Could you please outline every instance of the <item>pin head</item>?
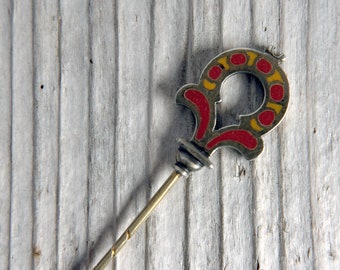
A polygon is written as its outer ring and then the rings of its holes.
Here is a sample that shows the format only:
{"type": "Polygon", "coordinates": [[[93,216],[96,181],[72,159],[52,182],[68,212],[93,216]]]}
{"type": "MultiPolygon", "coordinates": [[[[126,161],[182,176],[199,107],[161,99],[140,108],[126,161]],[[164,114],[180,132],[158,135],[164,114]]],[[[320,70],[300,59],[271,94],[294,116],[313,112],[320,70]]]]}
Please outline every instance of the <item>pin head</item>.
{"type": "Polygon", "coordinates": [[[204,166],[213,168],[209,157],[218,147],[225,146],[233,147],[248,159],[252,159],[258,156],[263,150],[263,143],[261,136],[277,126],[286,112],[289,98],[289,88],[287,79],[283,71],[278,65],[278,61],[284,56],[280,54],[275,54],[270,49],[268,54],[250,49],[237,49],[222,53],[212,60],[203,71],[198,84],[191,84],[183,86],[177,93],[176,99],[177,103],[187,106],[194,114],[196,118],[196,128],[191,142],[178,138],[179,147],[176,158],[175,170],[152,198],[148,204],[135,219],[94,269],[104,269],[110,259],[116,256],[119,251],[147,218],[178,179],[182,176],[188,178],[191,172],[197,170],[204,166]],[[258,110],[248,115],[240,115],[240,124],[228,126],[215,130],[216,120],[216,103],[220,102],[220,90],[222,82],[230,76],[239,72],[248,73],[258,78],[264,88],[264,101],[258,110]]]}
{"type": "Polygon", "coordinates": [[[261,136],[271,130],[278,125],[283,118],[288,106],[289,96],[289,87],[287,78],[283,71],[278,64],[278,59],[269,54],[251,49],[234,49],[223,53],[214,58],[206,67],[202,73],[198,84],[189,84],[184,86],[177,92],[176,99],[177,103],[186,106],[194,113],[196,120],[196,128],[191,143],[196,146],[209,156],[218,148],[222,146],[228,146],[234,148],[242,154],[248,159],[254,159],[263,151],[263,143],[261,136]],[[216,121],[216,104],[221,101],[220,97],[220,93],[222,82],[230,76],[237,73],[248,73],[258,78],[262,85],[264,90],[264,100],[259,109],[252,113],[247,115],[241,115],[239,125],[233,125],[215,129],[216,121]]]}

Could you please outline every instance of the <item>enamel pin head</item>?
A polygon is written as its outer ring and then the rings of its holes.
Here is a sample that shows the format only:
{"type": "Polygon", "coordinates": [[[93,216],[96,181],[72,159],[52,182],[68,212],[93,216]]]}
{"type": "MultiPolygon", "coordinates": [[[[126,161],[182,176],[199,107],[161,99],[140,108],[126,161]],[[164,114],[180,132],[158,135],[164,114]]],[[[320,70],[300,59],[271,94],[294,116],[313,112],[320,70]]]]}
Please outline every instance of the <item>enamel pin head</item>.
{"type": "Polygon", "coordinates": [[[222,146],[228,146],[235,149],[245,156],[248,160],[256,158],[263,151],[263,143],[261,136],[268,132],[278,125],[283,118],[287,108],[289,97],[289,87],[287,79],[283,71],[278,65],[278,59],[268,53],[264,53],[250,49],[235,49],[223,53],[214,58],[206,67],[202,73],[198,84],[189,84],[182,87],[177,93],[176,100],[178,104],[186,105],[194,114],[197,123],[195,132],[191,142],[208,156],[212,154],[216,149],[222,146]],[[215,130],[216,118],[216,103],[221,102],[220,95],[220,91],[222,82],[232,75],[237,73],[248,73],[258,78],[262,85],[264,90],[264,100],[260,108],[252,114],[240,116],[240,124],[225,127],[215,130]]]}
{"type": "Polygon", "coordinates": [[[184,139],[178,139],[179,147],[173,172],[144,208],[97,265],[94,269],[104,269],[107,264],[121,249],[148,217],[178,179],[183,178],[188,178],[191,172],[206,166],[212,168],[212,164],[209,157],[217,148],[224,146],[232,147],[242,154],[248,160],[256,158],[263,151],[263,142],[261,136],[268,132],[278,125],[283,118],[288,106],[289,96],[289,87],[287,79],[283,71],[278,64],[284,55],[277,55],[269,51],[265,53],[251,49],[234,49],[223,53],[214,58],[206,67],[202,73],[198,84],[189,84],[184,86],[177,92],[176,99],[177,103],[186,106],[194,113],[196,120],[196,129],[190,142],[184,139]],[[248,73],[259,79],[264,90],[264,100],[259,109],[248,115],[241,115],[239,125],[232,125],[216,129],[216,104],[221,101],[220,94],[222,82],[235,73],[248,73]]]}

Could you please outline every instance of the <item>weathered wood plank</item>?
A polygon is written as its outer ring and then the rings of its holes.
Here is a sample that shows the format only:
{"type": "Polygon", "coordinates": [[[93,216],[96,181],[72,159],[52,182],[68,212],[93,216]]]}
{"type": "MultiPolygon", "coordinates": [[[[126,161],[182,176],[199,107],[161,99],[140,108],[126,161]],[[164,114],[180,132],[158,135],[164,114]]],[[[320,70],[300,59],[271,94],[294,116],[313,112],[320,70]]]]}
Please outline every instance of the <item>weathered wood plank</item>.
{"type": "Polygon", "coordinates": [[[12,111],[12,84],[11,75],[12,67],[11,56],[12,48],[11,50],[12,26],[12,10],[11,1],[1,1],[2,8],[0,10],[0,34],[1,38],[0,45],[0,82],[0,116],[1,114],[0,128],[0,189],[2,193],[0,197],[0,267],[8,268],[10,256],[10,227],[11,205],[11,170],[12,168],[11,159],[12,111]]]}
{"type": "MultiPolygon", "coordinates": [[[[255,266],[259,269],[280,269],[285,267],[281,264],[281,260],[285,255],[282,250],[282,245],[283,241],[281,232],[282,212],[281,206],[282,202],[281,187],[280,166],[281,156],[280,141],[281,135],[277,128],[269,134],[263,135],[264,145],[264,153],[254,161],[253,174],[252,178],[253,186],[253,198],[254,220],[253,229],[256,238],[255,243],[255,266]],[[276,164],[276,166],[271,165],[276,164]]],[[[262,48],[272,45],[280,48],[280,22],[282,14],[279,5],[273,1],[252,2],[252,43],[256,46],[262,48]]]]}
{"type": "Polygon", "coordinates": [[[60,1],[60,8],[61,23],[60,46],[61,75],[60,88],[60,110],[59,121],[60,128],[59,149],[60,153],[59,184],[59,197],[58,202],[59,206],[58,219],[58,268],[63,269],[69,269],[78,265],[80,261],[84,260],[84,252],[86,259],[88,228],[88,145],[89,122],[88,124],[89,108],[88,94],[89,88],[89,24],[88,3],[80,0],[78,1],[60,1]]]}
{"type": "Polygon", "coordinates": [[[299,2],[284,2],[282,8],[283,14],[281,18],[283,27],[281,29],[281,39],[282,49],[288,59],[282,64],[288,76],[290,87],[290,106],[286,118],[278,130],[282,132],[281,139],[282,158],[281,161],[282,170],[280,178],[282,193],[282,214],[280,228],[282,237],[281,247],[284,258],[282,258],[282,266],[288,269],[313,269],[313,246],[311,220],[310,187],[309,170],[310,172],[308,141],[309,137],[308,116],[306,113],[309,109],[305,98],[309,95],[309,90],[306,86],[307,76],[307,51],[306,49],[308,41],[308,14],[307,3],[299,2]],[[289,27],[290,24],[296,27],[289,27]]]}
{"type": "Polygon", "coordinates": [[[33,238],[34,269],[56,269],[57,265],[57,222],[58,196],[57,192],[58,182],[58,169],[59,162],[58,149],[59,129],[58,125],[59,115],[59,91],[60,87],[59,82],[59,43],[58,39],[59,23],[59,18],[58,1],[50,1],[48,4],[43,2],[35,3],[33,12],[34,14],[34,83],[33,87],[35,104],[34,111],[34,131],[35,135],[34,150],[34,230],[33,238]]]}
{"type": "Polygon", "coordinates": [[[90,102],[90,110],[89,145],[90,149],[89,186],[89,219],[88,223],[89,229],[89,267],[91,270],[114,242],[115,216],[115,198],[116,190],[114,185],[115,175],[115,127],[116,93],[118,92],[117,85],[117,69],[116,65],[118,57],[116,47],[117,46],[115,5],[110,1],[91,1],[90,6],[91,60],[91,86],[89,98],[90,102]]]}
{"type": "MultiPolygon", "coordinates": [[[[205,168],[195,173],[188,183],[187,189],[188,237],[186,246],[188,255],[186,264],[192,269],[219,269],[222,267],[221,260],[221,236],[222,216],[220,211],[221,207],[220,188],[219,162],[217,156],[214,159],[215,170],[210,170],[205,168]]],[[[205,66],[209,61],[219,53],[222,39],[220,25],[221,19],[220,15],[221,1],[193,1],[191,15],[194,22],[189,30],[190,43],[187,68],[187,83],[198,83],[199,77],[205,66]]],[[[191,138],[192,134],[186,138],[187,139],[191,138]]]]}
{"type": "MultiPolygon", "coordinates": [[[[231,149],[221,149],[220,160],[221,164],[220,173],[222,204],[221,210],[222,218],[222,260],[221,265],[226,269],[256,269],[255,262],[255,254],[256,250],[253,223],[253,205],[254,201],[253,172],[253,164],[247,161],[241,156],[231,149]]],[[[222,27],[221,31],[223,38],[222,40],[224,49],[231,49],[237,47],[248,47],[251,42],[252,33],[251,8],[249,1],[241,1],[236,5],[229,1],[223,2],[222,21],[222,27]]],[[[247,76],[236,75],[234,78],[230,78],[222,88],[222,97],[221,112],[223,112],[224,124],[233,124],[237,123],[239,114],[243,114],[254,108],[254,104],[244,102],[244,96],[255,97],[249,86],[251,82],[247,76]]]]}
{"type": "MultiPolygon", "coordinates": [[[[169,175],[175,160],[175,153],[177,147],[175,139],[187,127],[186,118],[175,104],[174,95],[178,88],[185,83],[183,76],[186,59],[186,51],[188,44],[189,5],[182,1],[158,1],[152,9],[151,35],[150,66],[150,86],[151,90],[149,98],[150,109],[149,136],[150,143],[148,151],[150,156],[150,191],[148,195],[153,195],[169,175]]],[[[185,198],[185,181],[179,181],[157,208],[147,223],[147,269],[182,269],[186,254],[185,244],[186,239],[185,198]]]]}
{"type": "MultiPolygon", "coordinates": [[[[261,49],[270,44],[277,45],[288,56],[283,65],[291,85],[291,100],[287,116],[278,129],[264,137],[265,151],[256,161],[249,162],[228,148],[215,153],[212,159],[215,165],[213,172],[205,169],[193,174],[192,180],[177,183],[149,220],[123,249],[109,269],[340,269],[340,234],[339,99],[338,82],[340,50],[339,32],[340,3],[336,1],[215,1],[54,1],[50,2],[2,0],[0,14],[0,112],[3,118],[0,124],[0,262],[0,269],[89,269],[95,264],[147,202],[171,171],[176,149],[175,137],[191,138],[194,121],[189,111],[174,104],[175,91],[185,83],[196,82],[206,63],[220,51],[237,47],[253,47],[261,49]]],[[[250,113],[260,105],[262,98],[257,81],[246,75],[236,75],[227,80],[222,87],[222,103],[218,109],[220,124],[236,123],[239,113],[250,113]]]]}
{"type": "Polygon", "coordinates": [[[32,90],[33,80],[33,49],[32,32],[33,26],[32,5],[32,1],[13,1],[13,17],[12,64],[12,137],[11,145],[12,149],[11,210],[10,255],[10,268],[25,269],[30,269],[33,263],[32,256],[33,208],[33,105],[33,94],[32,90]]]}
{"type": "Polygon", "coordinates": [[[308,63],[307,68],[308,73],[306,87],[308,92],[306,96],[308,107],[307,113],[309,138],[308,142],[310,171],[308,177],[311,185],[312,227],[313,231],[314,265],[315,269],[340,269],[340,258],[339,254],[340,246],[340,159],[339,155],[340,145],[339,106],[340,102],[339,93],[339,76],[340,72],[339,61],[340,54],[339,31],[340,2],[336,1],[311,1],[308,10],[309,23],[307,47],[308,51],[307,58],[308,63]]]}
{"type": "MultiPolygon", "coordinates": [[[[150,1],[118,1],[117,7],[118,23],[118,48],[119,54],[118,65],[118,95],[116,96],[117,104],[116,141],[115,165],[116,169],[115,187],[117,191],[116,204],[117,236],[123,232],[132,220],[142,209],[147,201],[147,191],[149,172],[149,162],[148,153],[149,143],[148,139],[149,115],[149,109],[148,103],[150,86],[149,81],[149,71],[150,59],[149,55],[150,35],[150,1]]],[[[146,233],[144,225],[136,234],[130,242],[122,251],[116,261],[117,269],[137,269],[146,263],[146,233]]]]}

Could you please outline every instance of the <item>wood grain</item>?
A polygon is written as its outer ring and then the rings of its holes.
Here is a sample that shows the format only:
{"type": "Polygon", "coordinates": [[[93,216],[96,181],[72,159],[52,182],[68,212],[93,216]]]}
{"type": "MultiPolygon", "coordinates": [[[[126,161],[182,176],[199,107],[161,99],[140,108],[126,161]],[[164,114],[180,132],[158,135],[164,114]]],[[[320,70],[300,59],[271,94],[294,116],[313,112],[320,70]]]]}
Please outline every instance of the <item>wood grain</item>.
{"type": "MultiPolygon", "coordinates": [[[[150,107],[148,124],[149,130],[148,136],[149,152],[149,165],[148,197],[155,193],[158,188],[171,172],[177,147],[175,140],[179,130],[186,131],[185,122],[186,117],[178,111],[174,102],[174,96],[176,91],[184,82],[183,66],[185,66],[188,40],[188,29],[189,19],[187,15],[189,8],[188,4],[181,1],[155,1],[155,5],[151,6],[150,13],[151,25],[149,58],[150,56],[149,85],[150,89],[148,95],[150,107]]],[[[182,269],[186,254],[186,207],[185,203],[186,193],[186,181],[179,181],[155,211],[157,215],[152,215],[146,226],[147,250],[144,264],[146,269],[182,269]],[[169,230],[172,241],[167,240],[169,230]]]]}
{"type": "MultiPolygon", "coordinates": [[[[262,50],[269,45],[275,45],[286,54],[287,60],[281,64],[290,82],[290,105],[285,119],[277,129],[264,137],[265,152],[255,160],[249,162],[231,149],[223,149],[212,156],[215,170],[201,169],[186,181],[179,182],[107,269],[340,269],[340,129],[339,64],[340,54],[339,31],[340,1],[227,1],[219,0],[157,1],[151,0],[135,1],[65,1],[1,0],[0,19],[0,112],[2,116],[0,143],[0,269],[91,269],[143,207],[171,172],[175,158],[177,137],[189,139],[194,129],[194,120],[189,110],[175,105],[175,93],[184,83],[197,83],[201,72],[210,59],[222,51],[237,47],[250,47],[262,50]]],[[[239,115],[252,112],[262,104],[263,96],[260,84],[252,76],[243,74],[228,79],[222,86],[222,102],[217,108],[219,125],[236,124],[239,115]]]]}
{"type": "Polygon", "coordinates": [[[9,266],[14,268],[23,269],[31,269],[33,261],[32,253],[33,223],[33,160],[34,148],[33,129],[34,121],[33,112],[34,108],[33,93],[33,49],[32,34],[33,24],[32,3],[29,1],[20,1],[20,6],[14,1],[12,20],[13,24],[12,33],[12,72],[11,76],[12,82],[12,93],[11,154],[11,199],[10,203],[11,215],[10,220],[11,224],[10,237],[10,261],[9,266]]]}
{"type": "Polygon", "coordinates": [[[33,44],[34,52],[34,100],[35,104],[34,111],[34,216],[33,252],[34,262],[34,269],[48,269],[57,268],[58,240],[58,189],[59,167],[59,122],[60,112],[59,108],[60,102],[59,95],[60,91],[60,80],[59,34],[60,26],[58,1],[52,1],[48,4],[36,5],[33,6],[34,22],[33,44]]]}
{"type": "Polygon", "coordinates": [[[10,1],[3,1],[2,6],[3,7],[0,11],[0,33],[1,37],[0,48],[0,60],[2,64],[0,67],[0,113],[3,118],[0,122],[0,129],[1,133],[0,138],[0,189],[2,193],[0,197],[0,256],[1,266],[8,267],[10,263],[10,242],[11,220],[11,191],[12,169],[12,153],[11,149],[12,131],[12,80],[11,76],[12,70],[12,40],[11,5],[10,1]]]}
{"type": "Polygon", "coordinates": [[[107,250],[114,240],[115,227],[116,222],[111,221],[116,212],[114,195],[116,191],[114,179],[115,179],[115,130],[117,85],[117,40],[116,42],[117,30],[115,12],[115,5],[109,1],[104,2],[92,1],[90,4],[90,30],[90,66],[91,72],[90,77],[89,112],[89,157],[90,161],[89,168],[89,190],[88,243],[89,261],[78,266],[83,266],[88,263],[89,267],[93,267],[107,250]]]}
{"type": "Polygon", "coordinates": [[[60,40],[59,47],[60,56],[59,122],[59,154],[58,199],[58,256],[57,267],[61,269],[69,269],[76,266],[77,261],[84,260],[84,255],[88,247],[88,221],[89,155],[89,74],[89,13],[88,6],[82,0],[77,1],[60,1],[60,15],[61,19],[59,36],[60,40]]]}
{"type": "MultiPolygon", "coordinates": [[[[117,6],[118,26],[118,48],[119,52],[118,61],[119,68],[118,73],[118,79],[119,89],[117,99],[116,146],[118,147],[115,158],[116,160],[116,204],[118,214],[121,218],[117,222],[117,235],[127,227],[132,216],[135,217],[147,202],[147,194],[148,156],[147,152],[148,146],[148,136],[149,110],[148,106],[149,88],[149,80],[148,76],[149,66],[149,52],[148,47],[150,43],[150,28],[147,26],[150,21],[150,1],[134,1],[128,2],[120,1],[117,6]]],[[[122,250],[123,257],[118,257],[116,261],[117,269],[121,268],[136,269],[145,264],[146,252],[146,237],[145,226],[135,236],[135,245],[129,245],[122,250]]]]}

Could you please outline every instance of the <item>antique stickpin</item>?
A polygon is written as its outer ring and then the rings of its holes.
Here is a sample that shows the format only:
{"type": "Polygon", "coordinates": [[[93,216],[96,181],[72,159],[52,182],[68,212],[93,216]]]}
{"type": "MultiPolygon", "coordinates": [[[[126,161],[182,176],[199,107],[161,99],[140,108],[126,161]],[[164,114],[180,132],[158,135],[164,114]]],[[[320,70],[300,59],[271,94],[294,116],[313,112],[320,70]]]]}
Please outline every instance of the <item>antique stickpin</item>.
{"type": "Polygon", "coordinates": [[[196,122],[196,129],[190,142],[184,139],[176,139],[179,145],[173,172],[144,208],[97,265],[94,270],[104,269],[110,260],[115,257],[120,250],[147,218],[179,178],[187,179],[191,173],[205,166],[214,168],[209,158],[217,148],[224,146],[232,147],[249,160],[256,158],[263,151],[263,143],[261,136],[268,132],[278,125],[283,118],[288,106],[289,96],[289,87],[287,77],[277,63],[283,59],[283,54],[274,53],[271,47],[265,52],[249,49],[235,49],[224,52],[213,59],[205,68],[202,73],[198,84],[188,84],[179,89],[176,95],[176,102],[189,108],[195,116],[196,122]],[[239,125],[232,125],[216,129],[216,104],[220,102],[220,89],[223,81],[235,73],[247,73],[256,77],[261,83],[264,90],[264,100],[259,109],[250,114],[239,116],[239,125]]]}

